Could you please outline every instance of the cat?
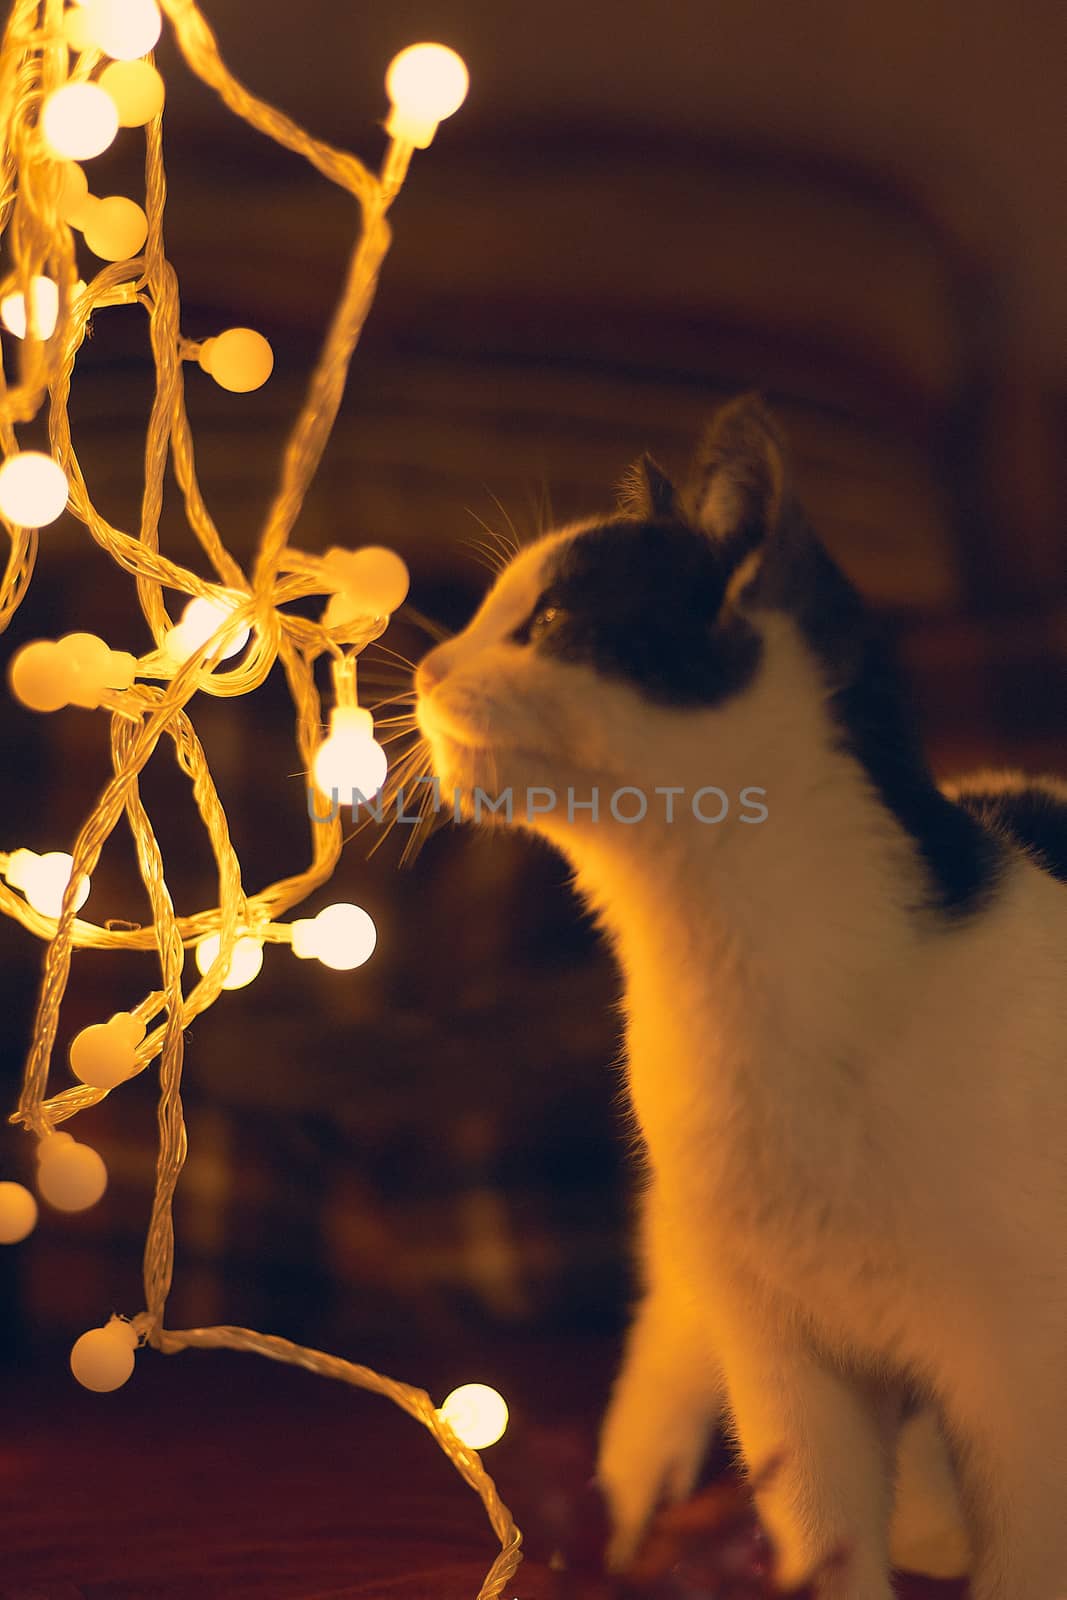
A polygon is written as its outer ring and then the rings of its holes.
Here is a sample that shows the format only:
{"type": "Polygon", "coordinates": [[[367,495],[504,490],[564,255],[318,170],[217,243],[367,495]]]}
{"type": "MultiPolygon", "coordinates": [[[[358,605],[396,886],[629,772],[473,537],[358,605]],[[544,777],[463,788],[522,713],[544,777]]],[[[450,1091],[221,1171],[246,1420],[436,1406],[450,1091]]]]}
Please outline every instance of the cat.
{"type": "Polygon", "coordinates": [[[612,1519],[608,1567],[625,1568],[659,1503],[692,1490],[713,1428],[724,1425],[751,1479],[783,1588],[817,1579],[823,1600],[892,1600],[891,1567],[970,1575],[972,1600],[1065,1600],[1067,1584],[1067,785],[1010,773],[938,788],[924,759],[886,631],[812,533],[795,494],[779,429],[758,397],[744,396],[715,413],[680,490],[647,453],[629,471],[612,512],[553,530],[513,554],[468,627],[424,656],[415,675],[417,723],[461,815],[531,829],[560,850],[616,958],[624,986],[626,1101],[641,1168],[637,1229],[641,1292],[600,1434],[597,1473],[612,1519]],[[480,808],[480,793],[514,797],[512,814],[480,808]]]}

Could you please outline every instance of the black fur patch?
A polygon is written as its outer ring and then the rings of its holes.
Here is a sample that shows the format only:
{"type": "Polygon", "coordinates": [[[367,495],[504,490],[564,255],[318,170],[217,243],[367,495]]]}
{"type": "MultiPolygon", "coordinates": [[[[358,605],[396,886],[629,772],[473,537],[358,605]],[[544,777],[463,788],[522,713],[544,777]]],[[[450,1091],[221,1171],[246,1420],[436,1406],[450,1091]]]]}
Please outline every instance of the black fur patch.
{"type": "Polygon", "coordinates": [[[582,533],[562,547],[554,573],[526,622],[512,636],[554,659],[590,666],[603,676],[627,681],[653,702],[678,707],[715,705],[744,687],[755,671],[762,646],[757,632],[735,615],[720,622],[719,613],[734,563],[732,553],[679,522],[619,518],[582,533]]]}
{"type": "Polygon", "coordinates": [[[1002,875],[1005,852],[997,839],[974,815],[942,794],[929,771],[891,641],[886,631],[814,536],[796,506],[790,506],[766,547],[765,559],[748,594],[755,603],[790,612],[822,667],[830,691],[829,708],[838,725],[842,747],[858,760],[884,804],[915,842],[930,885],[928,905],[958,919],[988,904],[1002,875]]]}
{"type": "Polygon", "coordinates": [[[1060,882],[1067,883],[1067,785],[1054,779],[1035,779],[1021,782],[1005,779],[1002,788],[960,786],[957,803],[995,834],[1025,849],[1040,867],[1060,882]]]}

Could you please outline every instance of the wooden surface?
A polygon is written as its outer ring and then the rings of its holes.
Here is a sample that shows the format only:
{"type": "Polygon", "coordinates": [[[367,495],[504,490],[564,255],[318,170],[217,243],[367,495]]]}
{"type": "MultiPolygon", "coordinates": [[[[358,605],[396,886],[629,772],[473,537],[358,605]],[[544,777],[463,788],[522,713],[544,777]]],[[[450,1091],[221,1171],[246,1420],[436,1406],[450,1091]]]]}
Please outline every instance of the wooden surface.
{"type": "MultiPolygon", "coordinates": [[[[168,1359],[142,1351],[131,1383],[111,1396],[92,1395],[76,1387],[60,1352],[4,1377],[0,1485],[4,1531],[0,1571],[0,1600],[333,1600],[474,1600],[498,1547],[479,1503],[423,1429],[383,1399],[245,1356],[192,1352],[168,1359]]],[[[480,1377],[496,1383],[512,1404],[512,1422],[505,1439],[482,1456],[525,1535],[526,1558],[506,1595],[521,1600],[605,1600],[624,1591],[628,1600],[705,1600],[728,1592],[713,1585],[719,1546],[708,1530],[680,1539],[660,1533],[642,1582],[613,1589],[599,1572],[602,1515],[591,1481],[596,1422],[616,1358],[611,1340],[536,1341],[498,1340],[491,1351],[411,1350],[386,1371],[408,1381],[450,1384],[480,1377]]],[[[961,1600],[961,1586],[910,1581],[900,1586],[902,1600],[961,1600]]],[[[767,1592],[761,1584],[729,1591],[738,1600],[767,1592]]],[[[698,1505],[716,1506],[714,1485],[698,1505]]],[[[711,1476],[723,1466],[721,1453],[708,1464],[711,1476]]]]}

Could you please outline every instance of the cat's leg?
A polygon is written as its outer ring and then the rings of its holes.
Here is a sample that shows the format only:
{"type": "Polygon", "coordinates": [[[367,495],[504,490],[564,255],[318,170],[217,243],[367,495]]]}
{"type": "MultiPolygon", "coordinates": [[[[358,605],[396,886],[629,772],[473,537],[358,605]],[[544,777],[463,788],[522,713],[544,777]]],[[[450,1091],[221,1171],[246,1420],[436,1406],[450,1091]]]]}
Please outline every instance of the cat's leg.
{"type": "Polygon", "coordinates": [[[969,1541],[951,1456],[935,1406],[928,1404],[902,1424],[898,1443],[896,1491],[890,1530],[890,1548],[893,1567],[936,1577],[964,1576],[970,1565],[969,1541]]]}
{"type": "Polygon", "coordinates": [[[957,1390],[945,1397],[947,1421],[974,1553],[970,1589],[972,1600],[1067,1600],[1067,1348],[1056,1361],[1041,1361],[1034,1351],[1019,1350],[1010,1366],[987,1370],[984,1381],[968,1384],[965,1396],[957,1390]],[[1022,1354],[1030,1355],[1024,1371],[1018,1360],[1022,1354]]]}
{"type": "Polygon", "coordinates": [[[612,1530],[606,1557],[607,1570],[620,1571],[630,1562],[658,1502],[684,1499],[693,1489],[713,1429],[723,1410],[723,1384],[711,1353],[709,1336],[694,1312],[661,1286],[646,1293],[628,1333],[623,1358],[601,1429],[596,1476],[605,1498],[612,1530]]]}
{"type": "Polygon", "coordinates": [[[892,1600],[888,1538],[892,1499],[893,1455],[900,1408],[897,1398],[825,1364],[793,1333],[741,1323],[720,1345],[736,1439],[754,1485],[757,1509],[776,1550],[776,1580],[784,1589],[802,1585],[837,1555],[842,1559],[819,1580],[819,1600],[892,1600]],[[778,1464],[768,1479],[766,1469],[772,1461],[778,1464]]]}

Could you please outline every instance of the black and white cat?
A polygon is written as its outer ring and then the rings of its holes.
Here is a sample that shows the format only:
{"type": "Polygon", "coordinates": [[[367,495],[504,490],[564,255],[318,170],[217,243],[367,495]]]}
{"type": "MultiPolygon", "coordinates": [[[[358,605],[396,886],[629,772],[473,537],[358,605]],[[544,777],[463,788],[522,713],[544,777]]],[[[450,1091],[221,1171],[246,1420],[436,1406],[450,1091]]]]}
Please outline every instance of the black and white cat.
{"type": "Polygon", "coordinates": [[[940,791],[927,770],[880,627],[811,533],[789,487],[776,429],[758,402],[743,398],[716,415],[681,494],[647,456],[631,470],[618,511],[549,533],[513,556],[467,629],[425,656],[417,672],[417,716],[440,778],[474,814],[476,789],[515,797],[514,822],[537,830],[563,852],[613,948],[625,983],[627,1085],[648,1168],[639,1217],[643,1290],[601,1435],[598,1471],[613,1516],[612,1566],[627,1563],[659,1498],[690,1491],[712,1427],[723,1415],[753,1476],[773,1456],[782,1464],[756,1496],[784,1587],[805,1581],[837,1547],[849,1558],[819,1591],[834,1600],[891,1600],[890,1564],[946,1575],[970,1569],[973,1600],[1065,1600],[1067,1577],[1067,787],[1008,776],[940,791]]]}

